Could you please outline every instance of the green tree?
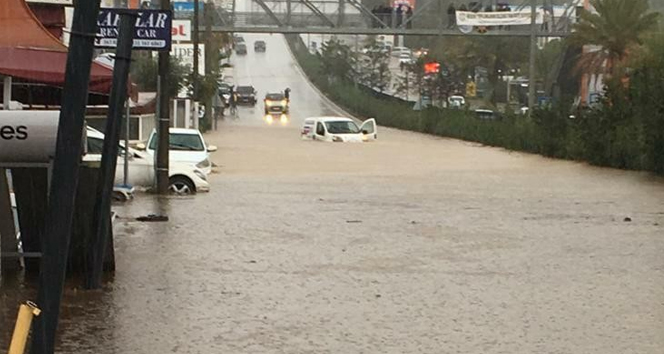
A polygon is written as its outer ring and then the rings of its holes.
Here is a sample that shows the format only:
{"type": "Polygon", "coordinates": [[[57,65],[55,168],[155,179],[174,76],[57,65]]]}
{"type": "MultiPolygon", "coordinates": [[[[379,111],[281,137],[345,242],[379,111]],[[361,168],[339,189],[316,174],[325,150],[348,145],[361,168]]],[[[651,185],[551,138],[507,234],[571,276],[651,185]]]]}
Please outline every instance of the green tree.
{"type": "MultiPolygon", "coordinates": [[[[131,77],[134,83],[136,83],[141,91],[157,92],[158,67],[157,58],[152,56],[147,53],[140,53],[134,57],[131,67],[131,77]]],[[[186,84],[188,68],[181,63],[176,57],[170,57],[170,69],[168,73],[168,91],[165,93],[170,97],[176,97],[180,91],[186,84]]]]}
{"type": "Polygon", "coordinates": [[[391,72],[389,68],[389,64],[390,60],[389,53],[380,50],[381,49],[374,40],[367,48],[366,61],[359,66],[361,81],[366,85],[372,88],[375,88],[382,92],[389,87],[391,80],[391,72]]]}
{"type": "Polygon", "coordinates": [[[495,103],[496,98],[494,94],[496,88],[502,75],[509,70],[525,66],[528,59],[529,43],[527,38],[473,37],[475,38],[455,37],[435,40],[431,55],[441,59],[442,64],[455,67],[458,71],[459,76],[465,79],[473,75],[477,67],[486,67],[489,84],[491,89],[485,97],[488,101],[495,103]]]}
{"type": "Polygon", "coordinates": [[[356,53],[353,52],[350,47],[335,39],[332,39],[322,44],[319,56],[322,72],[326,74],[328,81],[335,81],[336,79],[353,81],[352,80],[356,73],[355,66],[357,58],[356,53]]]}
{"type": "Polygon", "coordinates": [[[645,36],[657,27],[660,14],[649,10],[648,0],[591,0],[591,5],[595,8],[596,14],[583,9],[580,14],[580,21],[574,25],[574,31],[568,39],[570,44],[578,46],[591,45],[596,46],[597,50],[587,52],[580,58],[577,68],[586,72],[609,74],[614,77],[623,77],[625,68],[626,59],[636,48],[642,44],[645,36]]]}

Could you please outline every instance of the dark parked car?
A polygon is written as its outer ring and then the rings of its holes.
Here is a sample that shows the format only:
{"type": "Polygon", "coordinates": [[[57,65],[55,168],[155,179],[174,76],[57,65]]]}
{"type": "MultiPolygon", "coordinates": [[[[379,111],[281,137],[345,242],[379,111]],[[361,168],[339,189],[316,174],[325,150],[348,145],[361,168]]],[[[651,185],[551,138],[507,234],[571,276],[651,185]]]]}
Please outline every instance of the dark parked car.
{"type": "Polygon", "coordinates": [[[247,49],[246,44],[242,43],[240,43],[236,45],[235,50],[236,50],[236,54],[241,55],[246,55],[247,53],[247,49]]]}
{"type": "Polygon", "coordinates": [[[219,83],[218,90],[218,92],[223,101],[225,106],[229,105],[230,96],[233,88],[230,84],[222,82],[223,83],[219,83]]]}
{"type": "Polygon", "coordinates": [[[257,52],[266,52],[266,42],[261,40],[254,42],[254,51],[257,52]]]}
{"type": "Polygon", "coordinates": [[[253,86],[237,86],[236,90],[237,98],[237,104],[246,104],[255,105],[257,101],[256,96],[257,91],[255,90],[253,86]]]}
{"type": "Polygon", "coordinates": [[[477,109],[474,111],[477,118],[484,120],[502,120],[502,116],[500,113],[485,109],[477,109]]]}

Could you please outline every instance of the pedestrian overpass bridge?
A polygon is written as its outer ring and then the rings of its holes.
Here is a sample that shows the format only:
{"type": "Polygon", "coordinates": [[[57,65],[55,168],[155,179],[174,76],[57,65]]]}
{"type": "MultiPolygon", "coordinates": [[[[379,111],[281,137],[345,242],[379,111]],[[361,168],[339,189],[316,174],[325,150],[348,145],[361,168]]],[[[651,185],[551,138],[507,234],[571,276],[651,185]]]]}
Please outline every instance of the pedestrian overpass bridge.
{"type": "MultiPolygon", "coordinates": [[[[253,33],[287,33],[391,35],[450,36],[502,36],[520,37],[532,35],[530,25],[494,27],[460,27],[453,24],[446,12],[451,0],[432,0],[418,2],[418,8],[408,15],[393,11],[389,13],[380,13],[368,8],[358,0],[252,0],[250,6],[241,9],[234,7],[208,7],[199,13],[199,27],[201,31],[209,24],[212,32],[253,33]]],[[[564,37],[569,34],[575,14],[575,6],[569,5],[564,8],[560,7],[549,17],[546,25],[536,24],[535,34],[538,37],[564,37]]],[[[176,18],[193,18],[192,12],[176,12],[176,18]]],[[[530,7],[522,6],[516,10],[530,11],[530,7]]]]}

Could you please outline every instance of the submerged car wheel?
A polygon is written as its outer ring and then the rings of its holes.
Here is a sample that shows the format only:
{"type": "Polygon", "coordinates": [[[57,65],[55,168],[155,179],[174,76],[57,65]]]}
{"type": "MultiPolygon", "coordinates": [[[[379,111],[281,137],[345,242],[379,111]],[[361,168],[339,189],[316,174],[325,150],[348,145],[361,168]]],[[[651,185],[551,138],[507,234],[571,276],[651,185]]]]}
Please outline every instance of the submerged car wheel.
{"type": "Polygon", "coordinates": [[[193,182],[189,178],[182,176],[175,176],[170,178],[169,183],[169,191],[174,194],[181,195],[189,195],[195,193],[195,186],[193,182]]]}

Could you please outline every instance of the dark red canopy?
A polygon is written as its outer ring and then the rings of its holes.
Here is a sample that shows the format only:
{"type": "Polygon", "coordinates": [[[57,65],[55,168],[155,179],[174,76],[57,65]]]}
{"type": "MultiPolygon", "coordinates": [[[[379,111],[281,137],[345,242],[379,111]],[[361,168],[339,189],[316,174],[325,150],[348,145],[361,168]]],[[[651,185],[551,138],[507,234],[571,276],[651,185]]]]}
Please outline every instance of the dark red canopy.
{"type": "MultiPolygon", "coordinates": [[[[30,10],[23,0],[0,0],[0,21],[3,25],[3,33],[0,37],[0,75],[5,75],[30,82],[62,87],[64,83],[67,54],[67,48],[45,28],[41,24],[30,10]]],[[[109,94],[112,81],[112,69],[93,62],[91,71],[90,86],[90,91],[99,94],[109,94]]]]}

